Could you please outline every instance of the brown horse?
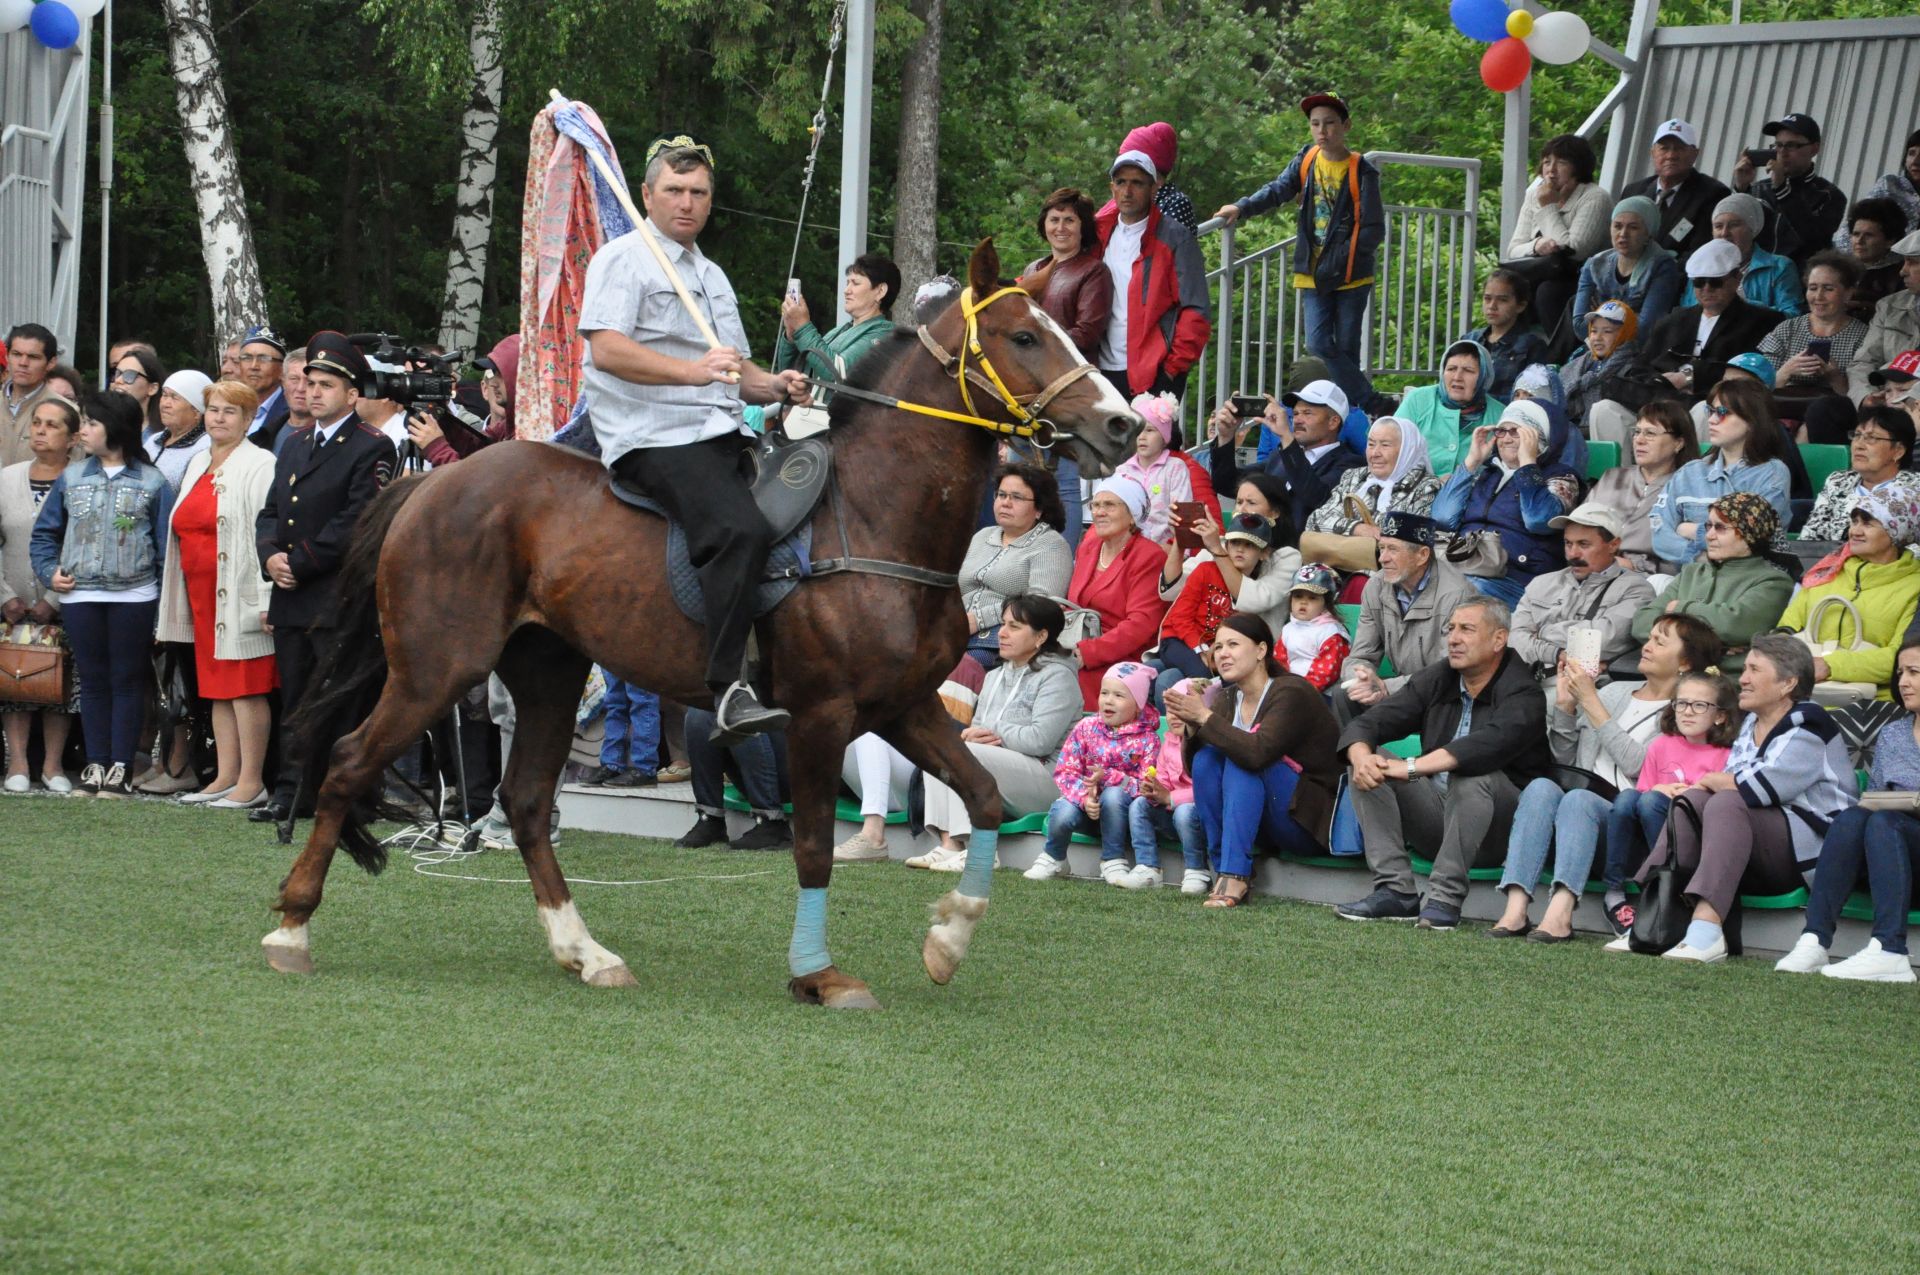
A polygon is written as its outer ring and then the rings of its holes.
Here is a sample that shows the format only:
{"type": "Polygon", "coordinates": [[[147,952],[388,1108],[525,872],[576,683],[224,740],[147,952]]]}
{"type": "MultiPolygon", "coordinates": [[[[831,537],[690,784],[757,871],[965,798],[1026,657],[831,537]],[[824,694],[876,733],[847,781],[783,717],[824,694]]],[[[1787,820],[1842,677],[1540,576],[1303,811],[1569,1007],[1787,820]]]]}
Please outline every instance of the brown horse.
{"type": "MultiPolygon", "coordinates": [[[[311,971],[309,927],[337,843],[371,872],[384,866],[384,853],[354,815],[354,800],[375,788],[384,769],[466,692],[496,670],[513,696],[518,718],[502,794],[554,958],[593,986],[633,985],[627,965],[588,935],[551,849],[548,816],[590,663],[687,705],[706,706],[704,633],[672,604],[664,570],[665,522],[621,505],[595,461],[552,444],[506,443],[381,493],[357,530],[340,583],[339,640],[300,725],[319,799],[311,833],[279,893],[280,925],[262,940],[270,966],[290,973],[311,971]]],[[[836,1007],[875,1007],[865,984],[835,968],[826,954],[824,918],[841,758],[856,734],[874,731],[964,797],[975,832],[961,886],[938,901],[922,957],[936,983],[950,979],[984,910],[1002,811],[995,784],[960,740],[935,691],[961,654],[968,627],[957,591],[873,574],[840,574],[806,582],[761,623],[774,699],[792,713],[789,751],[800,900],[790,961],[795,998],[836,1007]]],[[[1129,453],[1140,422],[1110,384],[1086,366],[1065,333],[1022,290],[1000,290],[990,240],[972,254],[969,295],[989,304],[954,303],[921,333],[905,328],[875,348],[848,382],[906,402],[990,419],[999,430],[921,416],[843,394],[835,399],[831,437],[842,515],[852,555],[956,573],[972,536],[1001,435],[1035,398],[1054,392],[1046,412],[1085,471],[1104,475],[1129,453]],[[935,351],[966,351],[969,392],[935,351]]],[[[841,532],[825,505],[814,515],[814,545],[837,554],[841,532]]]]}

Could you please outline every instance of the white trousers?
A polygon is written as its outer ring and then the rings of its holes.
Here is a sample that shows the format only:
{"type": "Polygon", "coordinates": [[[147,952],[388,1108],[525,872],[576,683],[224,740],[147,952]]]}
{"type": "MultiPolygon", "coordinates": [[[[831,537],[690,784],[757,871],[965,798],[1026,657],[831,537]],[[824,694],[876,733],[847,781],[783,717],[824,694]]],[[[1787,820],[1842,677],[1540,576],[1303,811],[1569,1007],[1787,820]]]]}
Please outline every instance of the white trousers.
{"type": "MultiPolygon", "coordinates": [[[[1044,761],[998,746],[970,742],[967,746],[995,780],[1004,807],[1003,818],[1010,820],[1025,815],[1047,811],[1061,795],[1052,777],[1051,769],[1044,761]]],[[[925,820],[928,827],[959,837],[970,834],[972,826],[964,803],[953,789],[930,775],[925,778],[925,820]]]]}

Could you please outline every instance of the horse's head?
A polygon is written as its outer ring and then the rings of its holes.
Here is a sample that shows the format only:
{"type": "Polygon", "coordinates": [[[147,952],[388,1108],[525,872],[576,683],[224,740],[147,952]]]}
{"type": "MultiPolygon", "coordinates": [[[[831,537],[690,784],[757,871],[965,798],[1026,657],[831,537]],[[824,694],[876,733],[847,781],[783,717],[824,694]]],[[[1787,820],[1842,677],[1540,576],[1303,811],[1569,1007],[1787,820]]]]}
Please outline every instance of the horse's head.
{"type": "MultiPolygon", "coordinates": [[[[1036,415],[1052,422],[1059,432],[1059,446],[1066,449],[1089,476],[1105,476],[1134,451],[1134,439],[1143,424],[1124,398],[1097,370],[1073,377],[1072,373],[1089,365],[1061,327],[1040,306],[1026,290],[1018,290],[998,298],[975,313],[981,352],[1007,392],[1023,404],[1033,403],[1036,415]]],[[[980,243],[970,258],[969,286],[976,303],[1000,292],[999,261],[990,238],[980,243]]],[[[965,317],[956,303],[932,326],[935,336],[949,349],[960,349],[966,340],[965,317]]],[[[970,388],[976,409],[994,416],[993,393],[984,397],[978,384],[970,388]]],[[[1044,285],[1037,276],[1026,281],[1036,292],[1044,285]]],[[[969,368],[979,366],[976,357],[968,357],[969,368]]]]}

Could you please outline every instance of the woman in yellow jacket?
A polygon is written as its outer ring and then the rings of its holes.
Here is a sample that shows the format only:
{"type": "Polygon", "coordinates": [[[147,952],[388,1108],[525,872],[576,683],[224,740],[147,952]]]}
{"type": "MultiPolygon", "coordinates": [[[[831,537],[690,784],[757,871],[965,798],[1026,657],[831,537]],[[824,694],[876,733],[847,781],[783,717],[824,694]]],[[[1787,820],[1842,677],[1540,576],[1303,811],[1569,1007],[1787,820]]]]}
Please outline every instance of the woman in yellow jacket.
{"type": "Polygon", "coordinates": [[[1813,638],[1850,644],[1860,639],[1871,645],[1855,650],[1838,650],[1815,660],[1816,681],[1863,682],[1879,686],[1879,698],[1886,699],[1898,650],[1920,604],[1920,560],[1906,552],[1906,546],[1920,540],[1920,500],[1903,492],[1883,496],[1862,489],[1852,507],[1847,541],[1840,557],[1826,559],[1809,571],[1781,618],[1781,627],[1803,633],[1815,607],[1827,596],[1843,597],[1857,609],[1864,632],[1856,636],[1853,623],[1842,608],[1827,606],[1813,638]]]}

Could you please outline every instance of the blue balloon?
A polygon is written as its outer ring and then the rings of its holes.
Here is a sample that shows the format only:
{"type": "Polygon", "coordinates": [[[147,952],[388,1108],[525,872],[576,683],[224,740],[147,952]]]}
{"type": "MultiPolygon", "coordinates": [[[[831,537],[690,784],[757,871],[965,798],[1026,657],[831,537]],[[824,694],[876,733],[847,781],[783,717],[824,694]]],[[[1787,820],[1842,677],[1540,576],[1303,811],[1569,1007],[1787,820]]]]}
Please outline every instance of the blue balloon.
{"type": "Polygon", "coordinates": [[[52,50],[64,50],[72,47],[79,40],[80,22],[73,10],[59,0],[41,0],[33,9],[29,22],[33,34],[43,45],[52,50]]]}
{"type": "Polygon", "coordinates": [[[1510,11],[1504,0],[1451,0],[1450,16],[1457,30],[1472,39],[1492,44],[1508,36],[1506,25],[1510,11]]]}

